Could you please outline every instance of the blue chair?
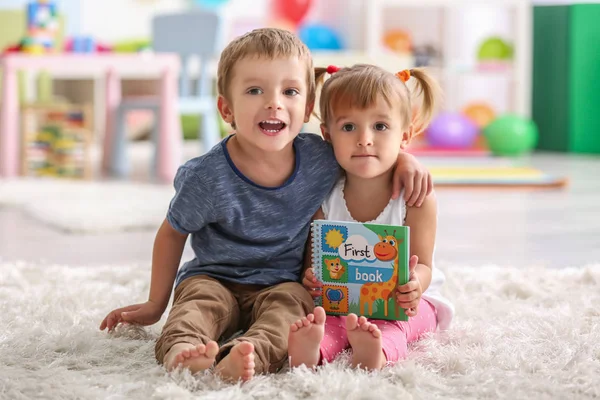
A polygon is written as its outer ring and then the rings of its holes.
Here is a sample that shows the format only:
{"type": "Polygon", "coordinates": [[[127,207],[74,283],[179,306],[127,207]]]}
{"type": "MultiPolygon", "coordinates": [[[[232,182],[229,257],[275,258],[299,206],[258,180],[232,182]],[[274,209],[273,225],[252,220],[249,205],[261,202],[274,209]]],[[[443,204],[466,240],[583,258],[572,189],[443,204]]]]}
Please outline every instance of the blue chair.
{"type": "MultiPolygon", "coordinates": [[[[204,152],[209,150],[220,141],[220,132],[216,106],[216,99],[213,93],[212,78],[207,70],[208,64],[220,50],[221,32],[222,21],[220,15],[210,10],[199,10],[184,13],[160,15],[153,18],[152,27],[153,51],[158,52],[176,53],[180,55],[182,65],[180,79],[178,106],[179,114],[198,114],[203,117],[200,127],[204,152]],[[197,58],[201,64],[198,76],[191,78],[188,69],[191,58],[197,58]],[[196,83],[193,78],[198,78],[196,83]]],[[[115,120],[116,126],[112,152],[111,170],[114,175],[122,177],[128,175],[129,171],[126,148],[127,140],[125,118],[128,111],[135,110],[151,110],[154,115],[154,126],[151,133],[151,139],[155,146],[152,169],[153,174],[156,170],[156,155],[158,151],[159,106],[159,99],[154,97],[123,98],[118,108],[115,120]]]]}

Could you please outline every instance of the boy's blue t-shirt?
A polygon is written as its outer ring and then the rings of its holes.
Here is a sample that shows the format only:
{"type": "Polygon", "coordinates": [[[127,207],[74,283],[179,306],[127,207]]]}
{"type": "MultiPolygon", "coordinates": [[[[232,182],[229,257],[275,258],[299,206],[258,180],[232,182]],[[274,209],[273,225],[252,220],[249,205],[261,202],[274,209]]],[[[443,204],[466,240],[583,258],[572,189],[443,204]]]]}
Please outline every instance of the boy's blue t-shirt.
{"type": "Polygon", "coordinates": [[[269,188],[260,186],[247,179],[233,164],[226,147],[227,138],[203,156],[192,159],[179,168],[174,181],[176,193],[171,201],[166,220],[180,233],[191,234],[191,245],[196,257],[185,263],[178,271],[176,285],[191,276],[203,274],[223,280],[246,284],[273,285],[288,281],[299,281],[302,268],[306,241],[309,233],[311,218],[319,208],[339,177],[340,168],[335,159],[331,146],[316,134],[300,134],[293,142],[296,158],[295,171],[281,187],[269,188]]]}

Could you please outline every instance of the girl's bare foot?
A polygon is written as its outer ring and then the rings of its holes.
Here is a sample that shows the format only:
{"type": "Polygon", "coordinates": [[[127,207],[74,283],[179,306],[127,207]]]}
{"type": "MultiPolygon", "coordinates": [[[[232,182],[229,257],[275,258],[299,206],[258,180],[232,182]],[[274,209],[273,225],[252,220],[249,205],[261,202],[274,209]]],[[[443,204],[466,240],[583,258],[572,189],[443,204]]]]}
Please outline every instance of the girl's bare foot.
{"type": "Polygon", "coordinates": [[[254,353],[254,347],[252,343],[246,342],[241,342],[232,347],[232,348],[228,355],[219,362],[216,367],[216,372],[220,375],[223,380],[235,382],[239,380],[246,381],[250,380],[253,376],[255,372],[254,353]]]}
{"type": "Polygon", "coordinates": [[[362,315],[359,319],[356,314],[349,314],[346,319],[346,325],[348,340],[352,348],[352,366],[363,368],[369,370],[380,369],[384,367],[386,363],[386,359],[382,349],[381,336],[381,332],[378,327],[370,322],[362,315]]]}
{"type": "Polygon", "coordinates": [[[321,307],[316,307],[313,313],[297,321],[290,326],[290,330],[288,342],[288,353],[291,367],[296,367],[303,364],[310,368],[314,367],[318,364],[320,357],[320,344],[324,335],[324,328],[326,316],[324,309],[321,307]]]}
{"type": "Polygon", "coordinates": [[[190,370],[192,374],[209,368],[214,364],[216,356],[218,352],[218,343],[211,341],[205,345],[203,344],[195,345],[188,343],[177,343],[171,347],[165,356],[164,360],[164,364],[167,370],[170,371],[181,365],[182,367],[190,370]]]}

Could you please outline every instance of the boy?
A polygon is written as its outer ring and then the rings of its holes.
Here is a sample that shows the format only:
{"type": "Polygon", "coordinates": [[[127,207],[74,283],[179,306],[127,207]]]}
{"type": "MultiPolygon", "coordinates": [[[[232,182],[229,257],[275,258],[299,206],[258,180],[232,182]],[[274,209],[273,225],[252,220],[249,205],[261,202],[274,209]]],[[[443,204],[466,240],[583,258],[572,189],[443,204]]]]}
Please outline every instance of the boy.
{"type": "MultiPolygon", "coordinates": [[[[177,277],[173,305],[156,347],[156,358],[169,370],[181,365],[193,373],[210,368],[216,362],[216,372],[227,380],[248,380],[256,373],[276,372],[286,362],[288,329],[291,323],[311,312],[314,306],[312,298],[299,282],[305,245],[312,217],[339,177],[339,168],[330,146],[317,135],[299,133],[304,123],[308,121],[315,102],[315,82],[311,55],[306,47],[293,33],[277,29],[259,29],[238,38],[228,45],[221,55],[218,68],[218,108],[221,115],[237,131],[204,155],[189,161],[179,169],[174,184],[176,192],[154,244],[150,293],[148,302],[113,310],[102,322],[100,329],[111,329],[121,321],[146,325],[157,322],[167,307],[173,283],[177,277]],[[195,258],[178,268],[186,237],[190,235],[195,258]],[[246,330],[243,335],[218,348],[216,340],[230,335],[240,329],[246,330]]],[[[422,200],[429,190],[428,175],[411,156],[400,155],[398,159],[396,185],[401,181],[414,203],[422,200]]]]}

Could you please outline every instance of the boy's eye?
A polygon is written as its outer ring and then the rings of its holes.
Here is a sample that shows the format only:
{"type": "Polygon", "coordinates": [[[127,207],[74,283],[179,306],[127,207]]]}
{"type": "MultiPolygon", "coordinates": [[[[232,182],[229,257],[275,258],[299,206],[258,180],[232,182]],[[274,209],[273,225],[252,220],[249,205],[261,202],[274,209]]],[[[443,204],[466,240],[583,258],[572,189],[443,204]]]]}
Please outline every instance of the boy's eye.
{"type": "Polygon", "coordinates": [[[288,89],[284,91],[284,94],[287,96],[296,96],[300,94],[298,90],[296,89],[288,89]]]}
{"type": "Polygon", "coordinates": [[[354,131],[356,129],[354,124],[349,123],[342,125],[342,131],[349,132],[354,131]]]}
{"type": "Polygon", "coordinates": [[[382,123],[376,123],[374,127],[375,127],[375,130],[380,131],[384,131],[388,129],[388,126],[386,124],[382,123]]]}
{"type": "Polygon", "coordinates": [[[252,88],[248,90],[247,93],[253,95],[261,94],[263,93],[261,89],[259,88],[252,88]]]}

